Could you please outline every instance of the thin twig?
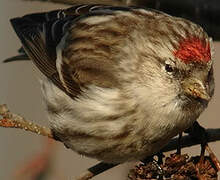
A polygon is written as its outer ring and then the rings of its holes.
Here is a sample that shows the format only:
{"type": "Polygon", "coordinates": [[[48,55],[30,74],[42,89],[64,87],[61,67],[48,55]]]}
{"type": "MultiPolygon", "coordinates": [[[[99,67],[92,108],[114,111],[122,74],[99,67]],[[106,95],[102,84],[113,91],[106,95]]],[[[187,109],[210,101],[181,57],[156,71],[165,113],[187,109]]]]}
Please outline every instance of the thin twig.
{"type": "Polygon", "coordinates": [[[49,128],[41,126],[37,124],[30,121],[25,120],[23,117],[17,114],[11,113],[5,104],[4,105],[0,105],[0,115],[4,118],[0,119],[0,125],[1,127],[12,128],[16,128],[23,129],[27,131],[28,131],[41,135],[46,136],[53,139],[53,136],[51,131],[49,128]]]}
{"type": "Polygon", "coordinates": [[[215,166],[219,172],[220,170],[220,162],[219,161],[211,149],[208,144],[205,146],[206,151],[208,152],[210,157],[212,161],[215,165],[215,166]]]}
{"type": "Polygon", "coordinates": [[[107,171],[107,170],[112,168],[118,165],[119,164],[109,164],[102,162],[101,162],[97,164],[88,169],[88,170],[76,178],[76,180],[87,180],[92,178],[97,175],[103,173],[101,172],[107,171]]]}
{"type": "Polygon", "coordinates": [[[88,170],[84,172],[79,176],[77,178],[76,176],[75,180],[88,180],[94,177],[94,174],[88,170]]]}
{"type": "MultiPolygon", "coordinates": [[[[208,138],[207,142],[212,142],[219,141],[220,139],[220,130],[219,128],[217,129],[206,129],[206,131],[208,138]]],[[[191,137],[192,136],[186,135],[182,137],[181,142],[181,148],[190,147],[195,145],[199,145],[201,143],[197,141],[193,141],[195,140],[191,137]]],[[[160,151],[165,152],[171,151],[176,149],[178,142],[178,138],[174,138],[160,151]]]]}

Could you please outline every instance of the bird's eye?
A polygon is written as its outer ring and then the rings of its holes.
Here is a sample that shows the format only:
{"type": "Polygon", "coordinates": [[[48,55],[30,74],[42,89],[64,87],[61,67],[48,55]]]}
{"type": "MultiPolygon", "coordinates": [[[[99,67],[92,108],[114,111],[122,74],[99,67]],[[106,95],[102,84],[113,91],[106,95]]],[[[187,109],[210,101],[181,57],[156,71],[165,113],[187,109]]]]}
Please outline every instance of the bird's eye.
{"type": "Polygon", "coordinates": [[[172,59],[169,59],[165,61],[165,65],[163,67],[166,72],[170,75],[174,73],[175,70],[176,72],[175,63],[172,59]]]}
{"type": "Polygon", "coordinates": [[[169,64],[165,64],[165,70],[170,73],[174,71],[173,67],[169,64]]]}

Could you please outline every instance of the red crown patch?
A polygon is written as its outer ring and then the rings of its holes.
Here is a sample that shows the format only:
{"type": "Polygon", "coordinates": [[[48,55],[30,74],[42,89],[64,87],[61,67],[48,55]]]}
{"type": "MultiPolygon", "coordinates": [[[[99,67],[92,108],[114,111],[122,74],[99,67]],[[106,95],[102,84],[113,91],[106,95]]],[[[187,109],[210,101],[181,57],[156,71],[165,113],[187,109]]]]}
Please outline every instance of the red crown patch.
{"type": "Polygon", "coordinates": [[[208,43],[196,37],[192,37],[194,38],[188,38],[181,41],[177,50],[175,51],[174,52],[174,56],[186,63],[193,62],[204,62],[206,63],[211,60],[210,45],[209,41],[208,43]]]}

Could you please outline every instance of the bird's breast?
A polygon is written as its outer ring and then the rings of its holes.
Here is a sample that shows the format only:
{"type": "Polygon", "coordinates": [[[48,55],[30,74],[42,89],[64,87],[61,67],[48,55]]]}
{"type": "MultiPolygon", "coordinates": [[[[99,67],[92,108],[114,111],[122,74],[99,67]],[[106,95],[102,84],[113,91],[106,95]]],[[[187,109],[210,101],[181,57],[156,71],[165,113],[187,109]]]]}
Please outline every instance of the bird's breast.
{"type": "Polygon", "coordinates": [[[84,155],[108,162],[123,162],[125,161],[141,159],[146,156],[149,156],[158,151],[174,136],[184,129],[186,122],[183,121],[181,113],[175,109],[175,111],[159,110],[152,111],[151,108],[145,107],[144,108],[132,98],[122,96],[119,89],[111,89],[95,87],[91,87],[84,91],[84,95],[75,100],[72,99],[50,82],[45,81],[43,89],[45,100],[48,110],[50,125],[53,131],[66,146],[79,153],[84,155]]]}

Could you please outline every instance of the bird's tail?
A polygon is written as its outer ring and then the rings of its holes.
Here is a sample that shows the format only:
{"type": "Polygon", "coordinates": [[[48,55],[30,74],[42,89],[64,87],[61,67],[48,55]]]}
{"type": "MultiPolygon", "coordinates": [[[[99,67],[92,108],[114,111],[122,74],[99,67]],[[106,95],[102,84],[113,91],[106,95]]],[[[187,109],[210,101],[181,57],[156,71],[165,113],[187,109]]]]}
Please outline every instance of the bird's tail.
{"type": "Polygon", "coordinates": [[[18,55],[11,57],[8,58],[3,61],[3,63],[5,63],[17,61],[29,61],[30,59],[24,50],[24,48],[22,47],[18,49],[18,55]]]}

